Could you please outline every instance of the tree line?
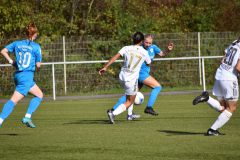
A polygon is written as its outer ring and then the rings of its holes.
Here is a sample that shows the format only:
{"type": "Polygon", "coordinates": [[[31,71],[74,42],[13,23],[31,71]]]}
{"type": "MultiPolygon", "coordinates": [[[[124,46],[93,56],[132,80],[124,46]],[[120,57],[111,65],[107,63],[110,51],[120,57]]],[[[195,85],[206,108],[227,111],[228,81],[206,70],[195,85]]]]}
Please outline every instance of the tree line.
{"type": "Polygon", "coordinates": [[[199,0],[10,0],[0,0],[0,40],[16,38],[22,37],[24,28],[29,21],[34,21],[37,25],[41,33],[40,38],[48,37],[53,38],[60,36],[73,36],[92,35],[98,37],[113,37],[120,40],[125,39],[134,32],[138,30],[147,33],[178,32],[198,32],[221,31],[240,31],[240,11],[240,0],[203,0],[205,1],[199,0]]]}

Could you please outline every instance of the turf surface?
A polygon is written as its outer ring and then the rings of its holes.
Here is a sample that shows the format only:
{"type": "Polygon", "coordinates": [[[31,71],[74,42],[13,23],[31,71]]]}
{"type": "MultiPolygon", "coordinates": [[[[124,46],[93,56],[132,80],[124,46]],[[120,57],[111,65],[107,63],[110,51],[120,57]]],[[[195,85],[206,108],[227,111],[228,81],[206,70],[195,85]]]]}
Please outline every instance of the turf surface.
{"type": "Polygon", "coordinates": [[[159,112],[159,116],[154,117],[143,113],[146,102],[143,105],[135,107],[135,112],[141,113],[141,119],[134,121],[126,121],[126,112],[116,118],[116,124],[112,125],[108,124],[106,110],[112,107],[114,103],[117,99],[110,98],[104,99],[98,99],[67,101],[44,102],[33,117],[33,121],[38,127],[34,129],[26,128],[21,122],[22,115],[24,116],[27,104],[23,103],[18,104],[13,112],[0,129],[0,160],[64,160],[68,159],[75,160],[105,160],[109,159],[120,160],[125,159],[156,160],[175,160],[179,159],[184,160],[211,160],[215,159],[220,160],[240,160],[240,117],[239,110],[235,113],[230,121],[220,131],[227,134],[223,136],[213,137],[204,136],[204,134],[218,116],[217,112],[210,108],[205,104],[201,104],[194,108],[191,103],[194,95],[161,95],[156,103],[155,110],[159,112]]]}

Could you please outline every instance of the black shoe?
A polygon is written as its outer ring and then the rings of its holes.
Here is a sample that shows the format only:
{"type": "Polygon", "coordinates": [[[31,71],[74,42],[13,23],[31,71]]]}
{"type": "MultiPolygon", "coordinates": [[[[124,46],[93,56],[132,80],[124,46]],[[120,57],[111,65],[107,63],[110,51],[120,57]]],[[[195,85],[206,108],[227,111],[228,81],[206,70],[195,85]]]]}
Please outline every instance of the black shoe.
{"type": "Polygon", "coordinates": [[[203,91],[205,92],[202,92],[202,94],[198,96],[194,99],[192,103],[194,104],[192,105],[195,105],[199,103],[208,101],[209,97],[209,93],[207,91],[203,91]]]}
{"type": "Polygon", "coordinates": [[[114,117],[115,117],[112,112],[113,112],[112,109],[109,109],[107,112],[110,124],[114,124],[115,122],[114,121],[114,117]]]}
{"type": "Polygon", "coordinates": [[[146,107],[144,111],[144,113],[149,114],[156,116],[159,114],[157,113],[153,110],[154,109],[150,107],[146,107]]]}
{"type": "Polygon", "coordinates": [[[214,130],[210,128],[211,129],[208,129],[207,133],[204,135],[209,136],[213,136],[226,135],[221,133],[217,130],[214,130]]]}

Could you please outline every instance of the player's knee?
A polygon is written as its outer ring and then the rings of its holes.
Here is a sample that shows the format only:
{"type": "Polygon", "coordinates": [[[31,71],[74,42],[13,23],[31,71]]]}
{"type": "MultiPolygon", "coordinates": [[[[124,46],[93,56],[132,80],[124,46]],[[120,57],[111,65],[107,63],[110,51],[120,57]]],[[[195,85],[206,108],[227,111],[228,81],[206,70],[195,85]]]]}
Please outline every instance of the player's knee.
{"type": "Polygon", "coordinates": [[[42,91],[40,92],[39,93],[36,97],[41,98],[42,100],[43,96],[43,92],[42,91]]]}
{"type": "Polygon", "coordinates": [[[233,113],[235,112],[237,108],[235,107],[230,107],[229,110],[232,114],[233,113]]]}
{"type": "Polygon", "coordinates": [[[156,92],[160,92],[162,90],[162,86],[157,86],[153,88],[156,92]]]}

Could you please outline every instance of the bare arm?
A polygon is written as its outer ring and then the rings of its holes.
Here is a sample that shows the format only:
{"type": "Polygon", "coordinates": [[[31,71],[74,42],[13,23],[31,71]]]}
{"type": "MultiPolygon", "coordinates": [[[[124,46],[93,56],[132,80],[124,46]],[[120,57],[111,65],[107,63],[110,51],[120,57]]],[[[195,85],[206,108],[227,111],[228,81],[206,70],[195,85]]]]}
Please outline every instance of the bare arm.
{"type": "Polygon", "coordinates": [[[103,68],[99,70],[99,74],[102,75],[112,63],[116,61],[121,55],[122,54],[118,53],[112,57],[104,66],[103,68]]]}
{"type": "Polygon", "coordinates": [[[161,51],[159,54],[160,58],[161,57],[165,56],[173,50],[174,46],[174,44],[173,43],[169,43],[166,50],[165,51],[161,51]]]}
{"type": "Polygon", "coordinates": [[[13,64],[13,61],[10,57],[8,53],[8,52],[7,48],[5,48],[1,50],[1,54],[5,57],[10,64],[13,64]]]}

